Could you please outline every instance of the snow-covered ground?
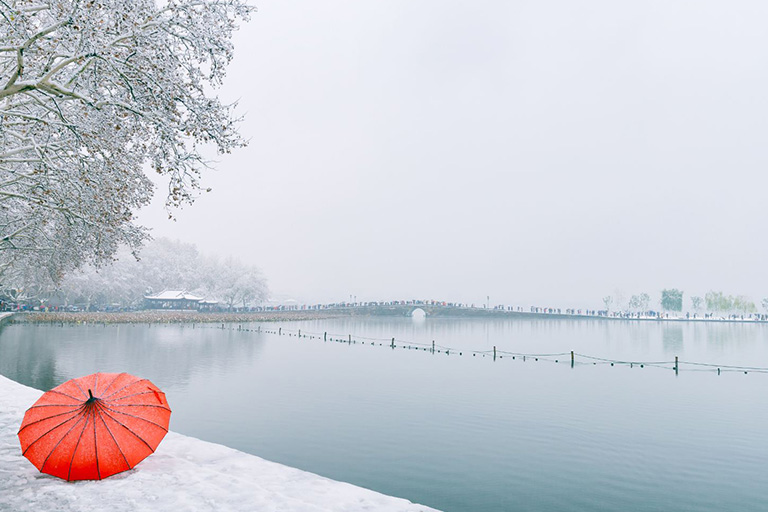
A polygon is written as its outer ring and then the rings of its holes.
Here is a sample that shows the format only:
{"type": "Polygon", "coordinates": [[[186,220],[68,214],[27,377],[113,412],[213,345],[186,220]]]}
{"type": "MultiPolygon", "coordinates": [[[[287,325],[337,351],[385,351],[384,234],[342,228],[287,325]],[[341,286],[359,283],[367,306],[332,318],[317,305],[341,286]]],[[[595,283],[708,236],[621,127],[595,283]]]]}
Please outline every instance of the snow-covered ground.
{"type": "Polygon", "coordinates": [[[0,376],[0,511],[174,511],[256,511],[357,512],[368,511],[401,512],[434,511],[430,508],[348,484],[335,481],[275,463],[219,445],[170,432],[154,453],[132,470],[101,481],[68,482],[40,473],[21,453],[17,434],[24,412],[41,396],[41,392],[0,376]]]}

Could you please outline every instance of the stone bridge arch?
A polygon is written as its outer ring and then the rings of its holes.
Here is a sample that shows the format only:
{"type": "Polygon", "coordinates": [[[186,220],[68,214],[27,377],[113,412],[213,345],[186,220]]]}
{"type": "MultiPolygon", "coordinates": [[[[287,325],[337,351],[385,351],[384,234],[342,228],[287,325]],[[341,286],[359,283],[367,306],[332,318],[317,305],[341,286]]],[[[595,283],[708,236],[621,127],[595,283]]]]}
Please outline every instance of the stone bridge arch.
{"type": "Polygon", "coordinates": [[[417,319],[421,319],[425,318],[428,314],[425,308],[419,307],[420,306],[416,306],[411,308],[410,312],[407,314],[412,318],[417,319]]]}

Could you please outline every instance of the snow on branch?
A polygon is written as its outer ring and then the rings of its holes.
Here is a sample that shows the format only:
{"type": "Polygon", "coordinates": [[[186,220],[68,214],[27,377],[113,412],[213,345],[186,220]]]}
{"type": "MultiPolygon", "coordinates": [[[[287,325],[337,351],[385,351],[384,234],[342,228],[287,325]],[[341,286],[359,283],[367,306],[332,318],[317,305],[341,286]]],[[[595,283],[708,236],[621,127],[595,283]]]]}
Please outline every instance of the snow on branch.
{"type": "Polygon", "coordinates": [[[147,237],[147,231],[133,223],[134,211],[149,202],[154,187],[143,171],[148,166],[168,180],[168,208],[192,202],[200,191],[200,175],[207,165],[199,151],[200,145],[211,144],[222,154],[246,144],[238,133],[234,105],[226,105],[209,92],[221,84],[233,55],[232,35],[239,22],[247,20],[254,9],[240,0],[175,0],[159,3],[152,0],[0,0],[0,278],[22,265],[43,267],[54,281],[83,263],[108,261],[120,244],[136,250],[147,237]]]}

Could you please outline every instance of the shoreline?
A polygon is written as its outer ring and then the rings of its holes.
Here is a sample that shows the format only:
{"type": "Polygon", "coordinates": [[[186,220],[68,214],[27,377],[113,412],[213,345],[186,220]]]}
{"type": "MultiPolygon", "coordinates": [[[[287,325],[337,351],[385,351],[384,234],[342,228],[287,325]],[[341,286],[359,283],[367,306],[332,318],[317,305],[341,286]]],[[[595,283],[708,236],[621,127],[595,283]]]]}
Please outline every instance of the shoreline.
{"type": "Polygon", "coordinates": [[[22,323],[63,324],[61,323],[90,324],[145,324],[149,323],[160,324],[191,323],[230,323],[298,321],[316,320],[343,317],[348,315],[341,313],[318,311],[285,311],[241,313],[211,313],[181,310],[143,310],[132,312],[27,312],[15,314],[12,321],[22,323]]]}
{"type": "Polygon", "coordinates": [[[280,464],[224,446],[170,431],[153,454],[133,469],[100,481],[69,482],[41,473],[22,455],[16,434],[24,413],[41,395],[42,391],[25,386],[0,375],[0,467],[0,510],[28,511],[47,510],[67,511],[96,510],[126,511],[147,510],[162,512],[278,510],[282,512],[357,512],[363,510],[374,510],[384,512],[439,512],[432,508],[280,464]]]}
{"type": "MultiPolygon", "coordinates": [[[[372,313],[363,308],[337,308],[339,309],[301,310],[231,313],[223,312],[202,312],[190,310],[145,310],[129,312],[38,312],[4,313],[0,314],[0,323],[6,321],[24,323],[51,324],[171,324],[226,323],[281,322],[319,320],[354,317],[379,318],[394,317],[410,319],[410,315],[398,314],[380,314],[372,313]]],[[[455,315],[448,314],[428,315],[427,318],[456,319],[516,319],[609,321],[673,323],[768,324],[768,320],[716,318],[654,317],[622,317],[552,313],[537,313],[499,310],[478,310],[478,314],[467,314],[467,310],[457,310],[455,315]]]]}

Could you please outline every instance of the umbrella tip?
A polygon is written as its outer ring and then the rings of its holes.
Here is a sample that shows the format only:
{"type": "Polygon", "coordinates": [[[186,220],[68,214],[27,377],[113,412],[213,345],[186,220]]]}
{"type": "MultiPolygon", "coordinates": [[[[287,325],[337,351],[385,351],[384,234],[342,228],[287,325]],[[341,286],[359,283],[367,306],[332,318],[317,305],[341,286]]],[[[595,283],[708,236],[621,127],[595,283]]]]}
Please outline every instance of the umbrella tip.
{"type": "Polygon", "coordinates": [[[91,389],[88,389],[89,398],[86,402],[86,404],[90,404],[96,401],[97,400],[93,395],[91,389]]]}
{"type": "Polygon", "coordinates": [[[93,397],[91,389],[88,389],[88,393],[90,398],[92,399],[93,397]]]}

